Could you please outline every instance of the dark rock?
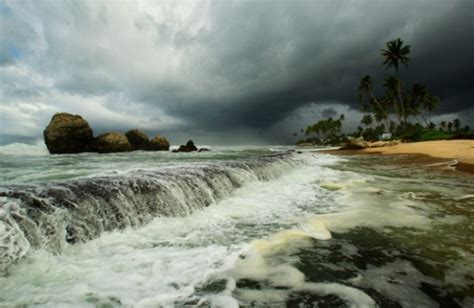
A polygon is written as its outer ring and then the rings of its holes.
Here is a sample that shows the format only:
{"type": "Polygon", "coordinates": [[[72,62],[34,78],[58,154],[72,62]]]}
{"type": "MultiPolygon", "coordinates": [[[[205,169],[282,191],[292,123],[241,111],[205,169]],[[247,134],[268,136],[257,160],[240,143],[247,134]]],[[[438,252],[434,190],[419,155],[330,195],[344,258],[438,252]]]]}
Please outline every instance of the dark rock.
{"type": "Polygon", "coordinates": [[[154,151],[168,151],[170,146],[169,141],[164,137],[157,135],[152,139],[150,141],[149,148],[147,149],[154,151]]]}
{"type": "Polygon", "coordinates": [[[132,151],[133,149],[128,139],[124,134],[116,132],[110,132],[112,133],[107,133],[100,135],[96,138],[95,145],[97,152],[101,153],[105,153],[122,152],[132,151]]]}
{"type": "Polygon", "coordinates": [[[198,150],[193,141],[191,140],[190,140],[185,144],[187,145],[181,145],[178,150],[178,151],[187,152],[191,152],[196,151],[198,150]]]}
{"type": "Polygon", "coordinates": [[[134,150],[148,150],[150,146],[150,141],[147,135],[143,132],[137,129],[135,129],[128,131],[125,135],[128,139],[128,140],[134,150]]]}
{"type": "Polygon", "coordinates": [[[200,148],[198,152],[206,152],[211,150],[207,148],[200,148]]]}
{"type": "Polygon", "coordinates": [[[341,148],[341,150],[356,150],[368,148],[369,146],[368,142],[365,141],[361,139],[351,139],[353,140],[348,140],[341,148]]]}
{"type": "Polygon", "coordinates": [[[56,113],[52,118],[50,123],[46,128],[43,133],[46,145],[50,153],[55,154],[76,153],[94,151],[93,143],[94,139],[92,130],[87,121],[80,116],[67,113],[56,113]]]}
{"type": "Polygon", "coordinates": [[[180,145],[180,147],[176,150],[171,151],[173,152],[189,152],[198,151],[198,148],[197,148],[192,140],[190,140],[185,144],[187,145],[180,145]]]}

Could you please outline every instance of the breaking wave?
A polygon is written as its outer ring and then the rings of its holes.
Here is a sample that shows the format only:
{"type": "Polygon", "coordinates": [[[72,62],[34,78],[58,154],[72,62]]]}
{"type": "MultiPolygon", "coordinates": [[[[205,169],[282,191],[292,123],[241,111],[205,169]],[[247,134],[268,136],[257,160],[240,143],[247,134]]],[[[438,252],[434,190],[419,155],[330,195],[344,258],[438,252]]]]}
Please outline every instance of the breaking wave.
{"type": "Polygon", "coordinates": [[[31,249],[43,249],[55,253],[62,252],[67,245],[90,240],[99,237],[103,232],[141,226],[150,222],[153,218],[161,216],[186,216],[197,210],[204,208],[227,196],[237,188],[254,181],[267,181],[277,177],[287,170],[304,163],[312,154],[299,155],[293,152],[276,154],[252,160],[209,163],[198,163],[186,166],[167,167],[148,170],[143,169],[127,171],[118,175],[105,175],[37,185],[12,185],[0,189],[0,228],[2,236],[0,240],[0,270],[4,271],[12,264],[22,257],[31,249]]]}

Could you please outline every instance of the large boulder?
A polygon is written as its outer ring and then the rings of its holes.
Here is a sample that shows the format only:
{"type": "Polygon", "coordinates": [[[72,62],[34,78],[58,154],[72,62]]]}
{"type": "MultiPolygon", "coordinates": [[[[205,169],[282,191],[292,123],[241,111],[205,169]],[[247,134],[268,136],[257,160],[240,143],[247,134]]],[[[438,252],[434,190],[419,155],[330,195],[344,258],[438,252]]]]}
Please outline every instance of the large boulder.
{"type": "Polygon", "coordinates": [[[155,137],[150,140],[149,147],[148,149],[152,151],[168,151],[170,146],[169,142],[166,138],[159,135],[156,135],[155,137]]]}
{"type": "Polygon", "coordinates": [[[341,148],[341,150],[358,150],[368,148],[369,146],[368,142],[364,140],[360,139],[350,139],[352,140],[348,140],[341,148]]]}
{"type": "Polygon", "coordinates": [[[147,135],[143,132],[137,129],[133,129],[133,130],[128,131],[125,135],[127,138],[133,149],[134,150],[147,150],[150,146],[150,141],[147,135]]]}
{"type": "Polygon", "coordinates": [[[187,145],[180,145],[180,146],[177,150],[173,150],[173,152],[189,152],[198,151],[198,148],[197,148],[192,140],[190,140],[185,144],[187,145]]]}
{"type": "Polygon", "coordinates": [[[80,116],[67,113],[56,113],[52,118],[49,124],[43,132],[45,143],[50,153],[55,154],[77,153],[84,152],[94,151],[93,144],[94,139],[93,136],[93,132],[87,121],[80,116]]]}
{"type": "Polygon", "coordinates": [[[102,153],[125,152],[134,150],[128,139],[124,134],[116,132],[110,132],[112,133],[107,133],[100,135],[96,138],[95,145],[97,152],[102,153]]]}

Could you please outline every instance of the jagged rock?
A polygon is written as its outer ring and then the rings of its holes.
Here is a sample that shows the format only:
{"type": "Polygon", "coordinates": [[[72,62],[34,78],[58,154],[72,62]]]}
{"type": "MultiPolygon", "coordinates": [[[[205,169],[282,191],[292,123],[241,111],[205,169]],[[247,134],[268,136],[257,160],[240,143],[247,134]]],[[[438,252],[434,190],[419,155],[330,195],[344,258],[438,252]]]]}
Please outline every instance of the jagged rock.
{"type": "Polygon", "coordinates": [[[137,129],[135,129],[128,131],[125,135],[128,139],[128,140],[134,150],[148,150],[150,147],[150,141],[147,135],[143,132],[137,129]]]}
{"type": "Polygon", "coordinates": [[[169,142],[166,138],[159,135],[157,135],[152,139],[150,140],[149,149],[149,150],[156,151],[168,151],[170,146],[169,142]]]}
{"type": "Polygon", "coordinates": [[[173,150],[173,152],[189,152],[198,151],[198,148],[195,146],[193,141],[191,140],[190,140],[185,144],[187,145],[180,145],[180,146],[177,150],[173,150]]]}
{"type": "Polygon", "coordinates": [[[55,154],[76,153],[94,151],[93,142],[94,141],[93,132],[87,121],[80,116],[67,113],[56,113],[52,118],[49,124],[43,132],[45,143],[50,153],[55,154]]]}
{"type": "Polygon", "coordinates": [[[110,132],[112,133],[107,133],[100,135],[96,138],[95,145],[97,152],[102,153],[124,152],[128,151],[132,151],[133,149],[128,139],[124,134],[116,132],[110,132]]]}
{"type": "Polygon", "coordinates": [[[368,142],[360,139],[351,139],[353,140],[348,140],[341,148],[341,150],[356,150],[368,148],[369,146],[368,142]]]}

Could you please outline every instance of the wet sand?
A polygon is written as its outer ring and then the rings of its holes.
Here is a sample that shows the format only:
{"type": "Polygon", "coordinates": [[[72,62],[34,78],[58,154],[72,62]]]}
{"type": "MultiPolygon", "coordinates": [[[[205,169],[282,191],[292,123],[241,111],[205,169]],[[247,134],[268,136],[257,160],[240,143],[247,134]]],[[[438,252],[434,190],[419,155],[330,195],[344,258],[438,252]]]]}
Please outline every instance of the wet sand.
{"type": "Polygon", "coordinates": [[[390,146],[373,148],[369,148],[361,150],[335,150],[324,151],[322,152],[338,155],[404,155],[411,154],[406,158],[399,161],[405,163],[423,164],[427,166],[438,166],[444,169],[451,169],[455,168],[456,170],[469,173],[474,175],[474,140],[442,140],[438,141],[434,141],[407,143],[402,143],[394,146],[390,146]]]}

